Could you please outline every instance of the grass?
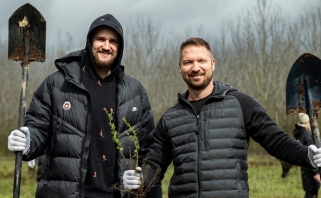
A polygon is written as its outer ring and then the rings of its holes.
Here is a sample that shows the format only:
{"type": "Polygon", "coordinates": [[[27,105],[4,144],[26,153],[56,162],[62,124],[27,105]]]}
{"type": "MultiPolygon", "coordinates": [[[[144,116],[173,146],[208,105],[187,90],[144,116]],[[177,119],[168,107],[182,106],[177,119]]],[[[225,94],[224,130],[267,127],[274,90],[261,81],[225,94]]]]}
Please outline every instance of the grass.
{"type": "Polygon", "coordinates": [[[302,188],[300,167],[294,165],[290,170],[288,176],[285,178],[281,178],[282,171],[281,164],[277,159],[269,155],[257,156],[253,156],[249,155],[248,164],[249,162],[249,167],[248,171],[249,177],[250,197],[253,198],[299,198],[304,197],[304,192],[302,188]]]}
{"type": "MultiPolygon", "coordinates": [[[[15,161],[15,157],[13,154],[9,157],[1,157],[0,160],[1,161],[0,166],[0,176],[1,180],[0,187],[0,197],[3,198],[12,198],[13,196],[14,175],[15,161]]],[[[36,180],[36,172],[28,172],[28,167],[26,162],[23,162],[22,165],[21,175],[20,192],[20,197],[23,198],[30,198],[35,197],[35,192],[37,183],[36,180]]]]}
{"type": "MultiPolygon", "coordinates": [[[[249,168],[248,170],[249,176],[250,198],[300,198],[304,196],[304,193],[301,184],[300,168],[295,166],[291,169],[287,178],[283,179],[281,177],[282,170],[280,162],[276,159],[268,155],[253,155],[249,154],[249,168]]],[[[14,161],[14,154],[13,156],[0,158],[1,161],[0,166],[0,176],[1,180],[0,187],[0,198],[9,198],[13,197],[14,161]]],[[[37,183],[36,180],[36,173],[29,173],[28,170],[27,164],[23,161],[22,169],[20,193],[20,198],[30,198],[34,197],[37,183]]],[[[170,165],[163,181],[163,197],[167,198],[167,189],[170,177],[173,173],[173,169],[170,165]]]]}

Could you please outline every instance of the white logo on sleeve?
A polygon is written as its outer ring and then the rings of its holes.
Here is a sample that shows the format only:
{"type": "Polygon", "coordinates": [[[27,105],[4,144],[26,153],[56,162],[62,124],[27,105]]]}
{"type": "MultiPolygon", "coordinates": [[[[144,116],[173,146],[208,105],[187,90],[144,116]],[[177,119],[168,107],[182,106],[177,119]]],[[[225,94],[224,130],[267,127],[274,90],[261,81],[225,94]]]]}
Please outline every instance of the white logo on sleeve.
{"type": "Polygon", "coordinates": [[[133,112],[138,110],[138,108],[137,107],[133,107],[132,110],[133,112]]]}
{"type": "Polygon", "coordinates": [[[65,101],[63,105],[63,109],[65,110],[69,110],[71,107],[71,103],[69,101],[65,101]]]}

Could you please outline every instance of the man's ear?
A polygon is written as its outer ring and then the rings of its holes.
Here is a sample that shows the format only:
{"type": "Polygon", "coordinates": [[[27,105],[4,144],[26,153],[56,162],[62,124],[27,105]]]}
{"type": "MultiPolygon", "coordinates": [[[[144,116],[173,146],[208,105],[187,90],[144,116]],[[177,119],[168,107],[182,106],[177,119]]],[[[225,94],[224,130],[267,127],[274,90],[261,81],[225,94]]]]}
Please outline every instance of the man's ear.
{"type": "Polygon", "coordinates": [[[213,69],[212,69],[214,73],[216,60],[213,58],[212,61],[212,65],[213,69]]]}

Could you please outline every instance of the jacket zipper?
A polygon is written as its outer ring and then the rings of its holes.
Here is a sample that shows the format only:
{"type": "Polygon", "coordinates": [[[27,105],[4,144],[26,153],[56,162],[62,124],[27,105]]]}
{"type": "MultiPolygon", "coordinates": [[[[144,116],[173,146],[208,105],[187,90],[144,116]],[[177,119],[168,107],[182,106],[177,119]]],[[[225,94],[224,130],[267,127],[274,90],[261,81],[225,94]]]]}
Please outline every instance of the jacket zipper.
{"type": "Polygon", "coordinates": [[[198,152],[197,157],[197,182],[198,186],[197,184],[198,188],[198,197],[200,197],[200,172],[199,174],[200,170],[199,172],[200,164],[200,152],[201,148],[200,147],[201,143],[200,145],[199,130],[198,132],[199,128],[199,115],[197,115],[196,120],[196,126],[197,132],[196,130],[197,138],[197,144],[198,150],[197,154],[198,152]]]}
{"type": "Polygon", "coordinates": [[[200,197],[200,188],[201,190],[200,183],[200,175],[199,171],[200,165],[200,156],[199,158],[200,154],[201,146],[199,135],[200,132],[198,131],[199,129],[199,114],[198,116],[194,108],[191,104],[190,102],[183,98],[181,98],[184,102],[192,108],[194,115],[196,115],[196,126],[197,132],[196,130],[197,140],[197,149],[198,147],[197,156],[197,166],[196,170],[197,174],[197,180],[198,196],[196,197],[200,197]]]}

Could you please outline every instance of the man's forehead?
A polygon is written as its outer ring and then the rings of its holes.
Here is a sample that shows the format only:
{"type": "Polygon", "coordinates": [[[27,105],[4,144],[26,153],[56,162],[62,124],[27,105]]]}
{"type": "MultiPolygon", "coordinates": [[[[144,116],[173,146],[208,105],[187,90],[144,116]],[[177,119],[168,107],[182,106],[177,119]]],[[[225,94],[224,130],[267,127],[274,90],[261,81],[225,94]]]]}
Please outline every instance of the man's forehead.
{"type": "Polygon", "coordinates": [[[203,45],[197,45],[191,44],[186,46],[185,46],[183,50],[195,48],[193,49],[204,49],[208,51],[208,49],[203,45]]]}
{"type": "Polygon", "coordinates": [[[93,34],[93,36],[96,36],[106,31],[110,32],[111,34],[117,38],[119,38],[118,34],[113,28],[106,26],[100,26],[96,28],[95,27],[93,34]]]}
{"type": "Polygon", "coordinates": [[[188,45],[190,46],[186,46],[182,51],[182,54],[200,54],[209,55],[212,53],[204,46],[188,45]]]}

